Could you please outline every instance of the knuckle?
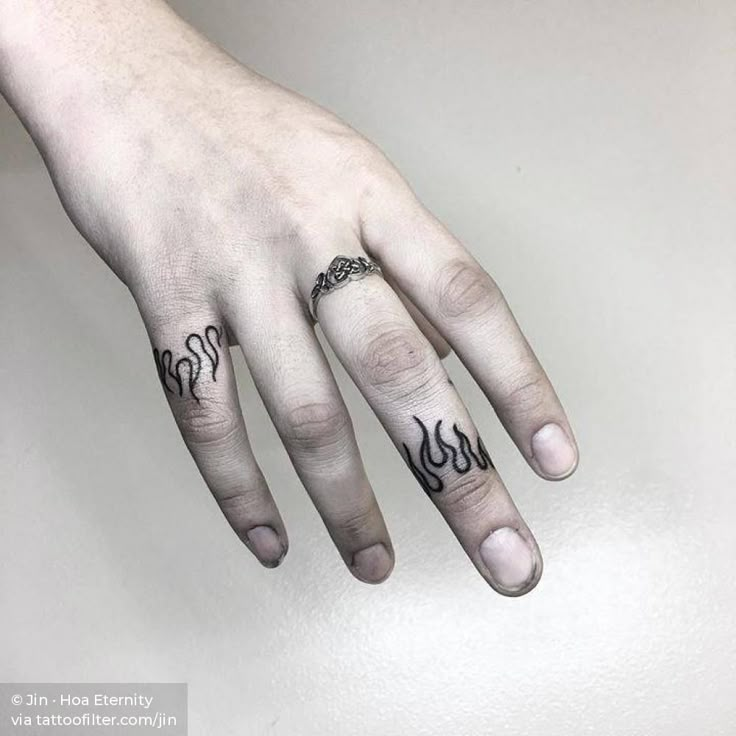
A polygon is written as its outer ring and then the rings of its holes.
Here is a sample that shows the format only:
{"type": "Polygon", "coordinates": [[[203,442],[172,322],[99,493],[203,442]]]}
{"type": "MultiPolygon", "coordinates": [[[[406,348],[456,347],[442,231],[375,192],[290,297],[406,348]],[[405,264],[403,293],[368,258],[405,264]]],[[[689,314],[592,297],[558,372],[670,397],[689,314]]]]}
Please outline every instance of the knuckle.
{"type": "Polygon", "coordinates": [[[428,346],[425,339],[416,331],[402,327],[390,327],[370,336],[362,351],[360,364],[369,382],[374,386],[391,391],[415,391],[431,383],[434,376],[432,355],[433,351],[428,346]]]}
{"type": "Polygon", "coordinates": [[[366,530],[375,525],[376,506],[372,503],[365,503],[351,506],[346,510],[342,512],[338,512],[332,522],[335,527],[339,532],[340,536],[346,539],[350,539],[363,536],[366,530]]]}
{"type": "Polygon", "coordinates": [[[352,175],[370,177],[376,174],[384,164],[384,160],[376,146],[361,136],[350,138],[349,145],[345,146],[342,153],[344,166],[352,175]]]}
{"type": "Polygon", "coordinates": [[[213,493],[220,509],[234,528],[244,527],[253,519],[259,518],[262,514],[265,503],[265,497],[268,492],[264,480],[259,482],[253,482],[244,487],[240,486],[232,489],[222,489],[217,493],[213,493]]]}
{"type": "Polygon", "coordinates": [[[337,402],[324,401],[297,405],[286,412],[283,434],[284,438],[291,448],[303,452],[310,452],[339,447],[351,431],[350,420],[345,409],[337,402]]]}
{"type": "Polygon", "coordinates": [[[357,179],[360,185],[358,210],[362,228],[366,239],[379,257],[395,244],[397,232],[417,232],[424,217],[424,208],[409,184],[395,167],[385,159],[364,172],[365,176],[357,179]]]}
{"type": "Polygon", "coordinates": [[[386,198],[403,195],[408,188],[406,182],[394,165],[388,160],[384,154],[373,146],[355,157],[359,167],[355,175],[358,182],[362,186],[361,193],[365,196],[370,197],[376,192],[380,193],[386,198]]]}
{"type": "Polygon", "coordinates": [[[483,317],[494,312],[503,302],[503,297],[498,287],[488,273],[477,264],[467,260],[456,258],[445,265],[438,280],[437,302],[440,313],[447,318],[457,318],[463,316],[483,317]]]}
{"type": "Polygon", "coordinates": [[[339,140],[340,150],[339,156],[342,160],[344,168],[353,176],[370,178],[381,174],[390,164],[380,148],[373,142],[352,130],[348,130],[339,140]]]}
{"type": "Polygon", "coordinates": [[[505,398],[505,403],[509,408],[524,415],[533,415],[540,412],[544,408],[546,399],[547,381],[540,376],[527,376],[509,389],[505,398]]]}
{"type": "Polygon", "coordinates": [[[484,509],[487,504],[489,491],[488,482],[489,478],[487,472],[473,471],[457,477],[449,483],[442,496],[442,507],[444,512],[452,515],[471,516],[476,515],[484,509]]]}
{"type": "Polygon", "coordinates": [[[233,446],[242,441],[244,429],[238,413],[222,401],[214,400],[210,398],[202,397],[199,401],[187,400],[180,408],[178,412],[178,418],[183,433],[188,444],[199,447],[215,444],[233,446]]]}
{"type": "Polygon", "coordinates": [[[149,239],[141,238],[141,256],[135,259],[137,270],[129,285],[139,306],[145,306],[153,321],[166,323],[178,319],[184,310],[191,312],[206,310],[215,286],[216,272],[206,258],[205,249],[195,243],[190,236],[174,244],[163,242],[149,243],[149,239]]]}

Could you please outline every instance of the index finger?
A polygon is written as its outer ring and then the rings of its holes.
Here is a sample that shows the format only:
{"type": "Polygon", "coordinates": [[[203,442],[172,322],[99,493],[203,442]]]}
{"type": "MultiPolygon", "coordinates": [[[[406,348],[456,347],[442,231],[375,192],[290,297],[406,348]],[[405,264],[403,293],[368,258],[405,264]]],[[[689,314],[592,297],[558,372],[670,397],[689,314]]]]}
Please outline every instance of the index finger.
{"type": "Polygon", "coordinates": [[[531,467],[547,480],[561,480],[573,473],[578,463],[578,449],[566,414],[548,378],[523,334],[498,286],[458,240],[411,195],[391,200],[399,205],[387,215],[385,210],[368,215],[364,232],[367,247],[455,351],[488,398],[507,431],[531,467]]]}

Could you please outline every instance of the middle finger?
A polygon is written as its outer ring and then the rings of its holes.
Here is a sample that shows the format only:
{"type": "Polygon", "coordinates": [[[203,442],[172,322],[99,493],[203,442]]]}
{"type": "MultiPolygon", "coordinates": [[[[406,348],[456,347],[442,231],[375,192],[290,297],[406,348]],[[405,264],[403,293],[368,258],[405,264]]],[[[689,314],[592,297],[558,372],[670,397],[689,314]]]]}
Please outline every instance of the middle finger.
{"type": "Polygon", "coordinates": [[[301,481],[312,499],[341,555],[352,573],[364,582],[377,583],[387,578],[393,566],[393,550],[388,532],[364,468],[348,412],[313,329],[295,295],[289,291],[280,295],[277,315],[269,312],[263,301],[240,303],[231,318],[253,379],[301,481]]]}

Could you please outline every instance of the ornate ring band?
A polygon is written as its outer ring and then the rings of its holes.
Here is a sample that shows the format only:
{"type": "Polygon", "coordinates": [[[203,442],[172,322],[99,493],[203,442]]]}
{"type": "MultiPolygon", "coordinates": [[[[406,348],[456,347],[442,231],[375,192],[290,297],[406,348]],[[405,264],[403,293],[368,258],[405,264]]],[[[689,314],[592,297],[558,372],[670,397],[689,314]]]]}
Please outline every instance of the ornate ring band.
{"type": "Polygon", "coordinates": [[[317,322],[317,305],[324,295],[344,286],[351,281],[359,280],[371,274],[382,274],[380,266],[375,262],[365,256],[351,257],[339,255],[333,259],[326,271],[319,273],[310,297],[310,313],[315,322],[317,322]]]}

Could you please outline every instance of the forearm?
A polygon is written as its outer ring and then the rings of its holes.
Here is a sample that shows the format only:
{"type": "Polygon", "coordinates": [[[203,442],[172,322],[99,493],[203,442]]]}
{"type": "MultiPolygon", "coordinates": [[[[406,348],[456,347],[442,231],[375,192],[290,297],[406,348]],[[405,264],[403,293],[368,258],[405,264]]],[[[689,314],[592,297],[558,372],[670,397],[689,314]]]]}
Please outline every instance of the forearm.
{"type": "Polygon", "coordinates": [[[201,57],[212,57],[212,45],[159,0],[0,0],[0,90],[39,144],[43,145],[77,121],[108,114],[115,109],[133,103],[135,97],[158,85],[175,86],[172,76],[172,60],[181,66],[183,73],[202,75],[201,57]],[[166,78],[160,78],[156,71],[164,66],[167,70],[166,78]],[[160,63],[165,56],[167,65],[160,63]]]}

